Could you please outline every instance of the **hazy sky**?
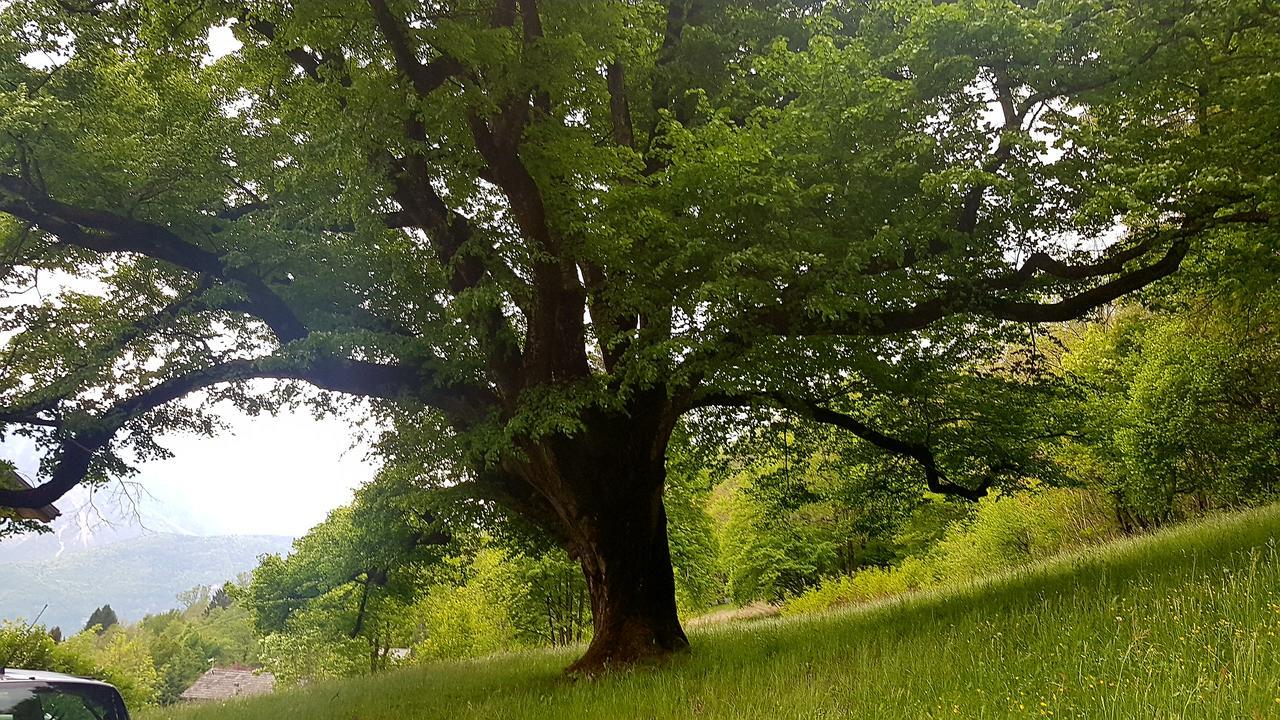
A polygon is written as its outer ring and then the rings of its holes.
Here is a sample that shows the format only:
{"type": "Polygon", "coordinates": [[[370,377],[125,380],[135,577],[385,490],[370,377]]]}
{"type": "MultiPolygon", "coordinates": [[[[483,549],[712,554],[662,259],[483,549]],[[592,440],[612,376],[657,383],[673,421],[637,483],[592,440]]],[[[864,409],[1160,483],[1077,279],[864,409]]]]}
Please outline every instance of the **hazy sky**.
{"type": "MultiPolygon", "coordinates": [[[[372,477],[378,467],[366,458],[367,446],[352,447],[351,426],[340,418],[314,419],[306,412],[286,412],[277,416],[247,417],[230,408],[221,414],[232,427],[232,432],[211,438],[182,435],[165,436],[160,443],[175,453],[172,459],[141,464],[139,474],[130,480],[140,487],[137,512],[149,518],[162,518],[197,534],[247,534],[300,535],[323,518],[330,510],[349,501],[353,490],[372,477]]],[[[39,459],[28,441],[12,440],[0,446],[0,457],[14,461],[25,476],[34,479],[39,459]]],[[[118,488],[112,486],[99,504],[107,506],[118,488]]],[[[56,504],[64,510],[73,510],[66,500],[56,504]]]]}
{"type": "MultiPolygon", "coordinates": [[[[300,535],[335,507],[349,501],[354,487],[371,478],[377,468],[366,459],[367,447],[352,448],[350,425],[342,419],[316,420],[305,412],[250,418],[232,410],[223,413],[234,431],[214,439],[175,434],[160,441],[176,455],[172,460],[144,464],[135,479],[144,491],[138,508],[144,516],[173,518],[174,523],[205,534],[267,534],[300,535]]],[[[15,461],[26,476],[34,478],[37,460],[29,444],[11,441],[0,446],[0,457],[15,461]]],[[[212,59],[237,50],[239,45],[228,28],[215,28],[209,35],[212,59]]],[[[65,59],[34,55],[23,59],[31,65],[49,66],[65,59]]]]}
{"type": "Polygon", "coordinates": [[[351,449],[350,427],[339,419],[315,420],[305,412],[253,418],[234,412],[227,414],[235,433],[212,438],[179,436],[162,443],[174,452],[174,459],[146,464],[137,478],[152,497],[142,501],[150,513],[198,520],[201,531],[216,534],[260,534],[299,535],[324,518],[330,509],[350,501],[353,488],[371,478],[376,468],[365,458],[366,448],[351,449]]]}

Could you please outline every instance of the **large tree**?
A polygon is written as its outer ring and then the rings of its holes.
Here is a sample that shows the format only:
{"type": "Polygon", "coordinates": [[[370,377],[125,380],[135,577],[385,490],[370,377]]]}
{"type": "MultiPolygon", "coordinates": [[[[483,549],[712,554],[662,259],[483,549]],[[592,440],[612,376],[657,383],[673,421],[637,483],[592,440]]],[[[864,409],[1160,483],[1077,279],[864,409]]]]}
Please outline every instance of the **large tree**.
{"type": "Polygon", "coordinates": [[[47,454],[38,488],[0,491],[0,506],[42,507],[81,482],[99,482],[162,450],[154,438],[168,430],[216,431],[212,403],[228,400],[257,411],[296,401],[298,385],[319,387],[318,409],[340,411],[339,397],[362,398],[391,425],[396,455],[422,454],[422,479],[506,506],[556,538],[581,564],[591,591],[595,638],[576,668],[588,671],[686,647],[676,608],[663,502],[665,448],[680,417],[704,407],[774,407],[837,426],[916,463],[929,489],[975,498],[1000,475],[998,462],[944,462],[923,435],[871,413],[879,385],[913,369],[975,362],[1013,328],[1075,318],[1172,273],[1201,240],[1228,225],[1270,229],[1276,206],[1278,13],[1269,0],[466,0],[434,2],[403,0],[10,0],[0,16],[0,225],[8,290],[43,282],[48,294],[5,303],[0,422],[37,439],[47,454]],[[208,41],[231,34],[239,47],[216,59],[208,41]]]}

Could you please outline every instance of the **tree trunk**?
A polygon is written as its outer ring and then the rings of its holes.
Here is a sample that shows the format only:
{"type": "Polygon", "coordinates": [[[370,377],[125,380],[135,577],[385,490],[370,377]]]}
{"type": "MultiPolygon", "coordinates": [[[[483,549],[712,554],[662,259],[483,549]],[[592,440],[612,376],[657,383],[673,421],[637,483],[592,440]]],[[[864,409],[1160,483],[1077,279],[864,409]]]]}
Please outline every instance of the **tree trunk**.
{"type": "Polygon", "coordinates": [[[594,635],[585,655],[569,668],[570,673],[591,675],[610,668],[658,658],[688,648],[688,641],[679,621],[676,604],[674,578],[668,541],[665,513],[660,491],[644,502],[617,507],[616,522],[600,527],[590,540],[577,549],[588,585],[592,611],[594,635]]]}
{"type": "Polygon", "coordinates": [[[569,673],[587,675],[684,650],[689,646],[677,615],[674,578],[663,501],[666,448],[674,422],[664,391],[635,397],[625,412],[604,410],[588,413],[584,430],[571,436],[560,436],[529,445],[517,470],[542,502],[549,527],[584,571],[595,632],[585,655],[569,668],[569,673]]]}

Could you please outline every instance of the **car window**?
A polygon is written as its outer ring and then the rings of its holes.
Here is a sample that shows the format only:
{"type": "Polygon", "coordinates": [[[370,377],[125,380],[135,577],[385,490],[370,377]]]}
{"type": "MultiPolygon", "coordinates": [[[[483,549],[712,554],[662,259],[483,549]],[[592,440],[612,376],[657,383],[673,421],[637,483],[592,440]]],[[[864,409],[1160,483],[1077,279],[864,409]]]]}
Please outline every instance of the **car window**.
{"type": "Polygon", "coordinates": [[[42,696],[42,709],[44,713],[44,720],[105,720],[110,709],[110,705],[105,707],[87,698],[75,695],[65,694],[42,696]]]}
{"type": "Polygon", "coordinates": [[[7,683],[0,687],[0,720],[43,720],[40,700],[33,688],[22,686],[13,686],[7,683]]]}
{"type": "Polygon", "coordinates": [[[56,682],[33,682],[29,683],[6,683],[0,687],[0,720],[125,720],[118,710],[121,706],[116,691],[108,687],[98,685],[56,682]]]}

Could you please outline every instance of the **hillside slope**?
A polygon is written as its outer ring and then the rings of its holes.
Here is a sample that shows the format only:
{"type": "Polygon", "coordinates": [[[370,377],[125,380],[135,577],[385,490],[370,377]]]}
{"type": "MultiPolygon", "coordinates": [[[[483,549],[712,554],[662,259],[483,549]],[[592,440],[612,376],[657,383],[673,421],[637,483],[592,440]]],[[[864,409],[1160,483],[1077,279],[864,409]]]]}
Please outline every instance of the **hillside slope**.
{"type": "Polygon", "coordinates": [[[197,585],[219,584],[255,567],[260,554],[289,551],[291,538],[271,536],[197,536],[156,533],[67,554],[48,560],[0,563],[0,619],[33,618],[47,602],[48,608],[39,621],[47,627],[59,626],[69,634],[80,630],[92,609],[109,602],[123,622],[137,621],[144,615],[177,607],[176,595],[197,585]]]}
{"type": "Polygon", "coordinates": [[[370,678],[354,678],[227,705],[150,711],[142,720],[426,719],[587,718],[1280,718],[1280,508],[1274,507],[1122,542],[984,581],[827,615],[708,628],[693,634],[694,653],[658,669],[645,669],[592,682],[568,682],[560,672],[573,653],[542,652],[473,662],[433,664],[370,678]]]}

